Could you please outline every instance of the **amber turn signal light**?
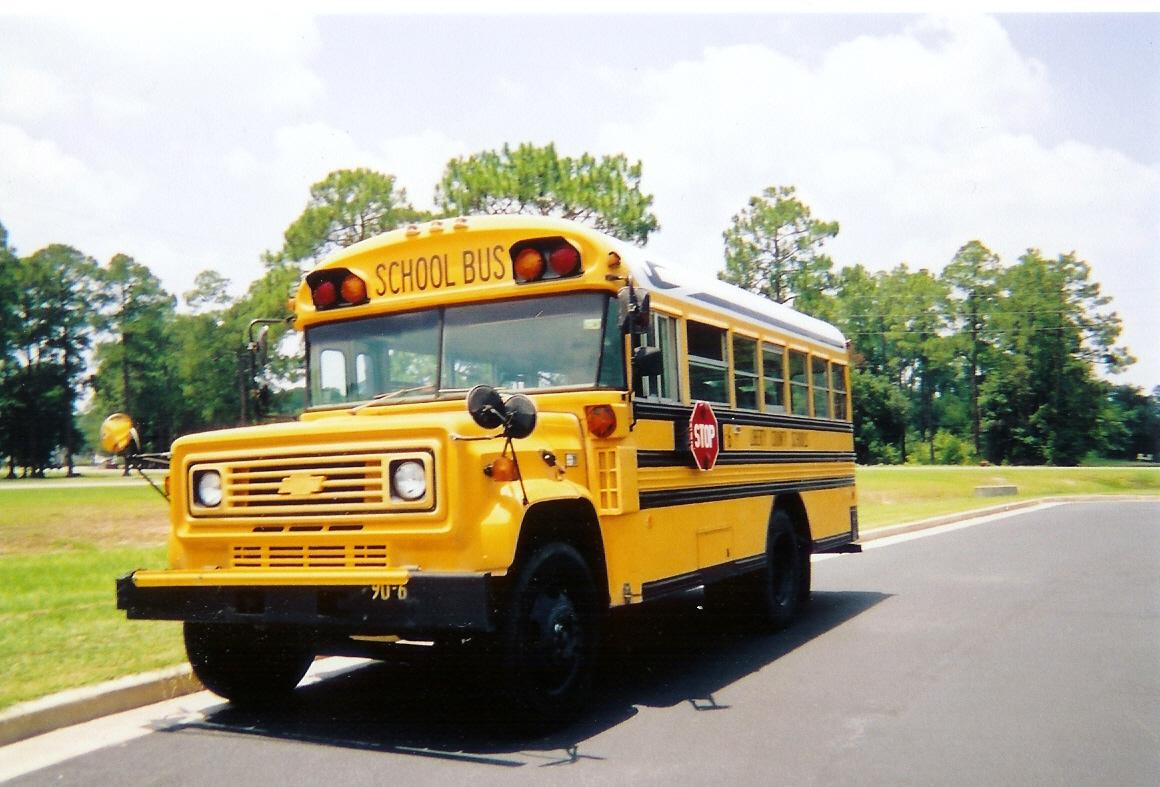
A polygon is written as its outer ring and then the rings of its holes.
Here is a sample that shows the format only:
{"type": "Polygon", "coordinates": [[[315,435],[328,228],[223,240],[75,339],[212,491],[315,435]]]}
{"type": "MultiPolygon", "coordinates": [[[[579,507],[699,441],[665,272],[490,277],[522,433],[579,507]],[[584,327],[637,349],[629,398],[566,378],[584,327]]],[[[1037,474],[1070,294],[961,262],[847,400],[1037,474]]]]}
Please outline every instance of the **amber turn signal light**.
{"type": "Polygon", "coordinates": [[[514,460],[506,456],[499,456],[487,467],[485,471],[493,480],[500,481],[511,481],[518,479],[518,473],[514,460]]]}

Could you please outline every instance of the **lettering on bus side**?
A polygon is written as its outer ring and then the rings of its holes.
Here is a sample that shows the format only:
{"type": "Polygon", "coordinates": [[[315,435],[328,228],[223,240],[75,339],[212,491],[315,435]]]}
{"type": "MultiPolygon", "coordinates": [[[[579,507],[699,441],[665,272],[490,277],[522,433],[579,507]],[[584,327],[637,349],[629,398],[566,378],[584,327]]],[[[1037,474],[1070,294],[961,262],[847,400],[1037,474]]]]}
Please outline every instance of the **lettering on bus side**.
{"type": "Polygon", "coordinates": [[[377,265],[375,271],[377,280],[376,295],[382,296],[388,293],[396,295],[451,288],[463,284],[483,283],[502,280],[508,277],[508,267],[505,261],[505,248],[499,244],[495,246],[461,250],[457,256],[453,254],[436,254],[391,260],[377,265]]]}

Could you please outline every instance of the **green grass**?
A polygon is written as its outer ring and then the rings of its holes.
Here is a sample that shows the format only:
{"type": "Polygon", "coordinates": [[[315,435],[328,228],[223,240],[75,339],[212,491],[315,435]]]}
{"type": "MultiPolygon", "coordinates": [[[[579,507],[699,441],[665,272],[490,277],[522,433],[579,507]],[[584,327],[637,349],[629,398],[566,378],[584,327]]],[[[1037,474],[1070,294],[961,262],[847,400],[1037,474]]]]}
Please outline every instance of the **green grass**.
{"type": "Polygon", "coordinates": [[[9,481],[0,484],[0,657],[0,709],[53,692],[182,662],[180,625],[168,622],[128,622],[115,607],[114,577],[143,566],[162,567],[165,563],[165,540],[168,529],[166,502],[140,481],[100,487],[84,487],[63,479],[51,482],[9,481]]]}
{"type": "Polygon", "coordinates": [[[115,547],[154,546],[164,543],[168,530],[168,513],[166,501],[141,481],[109,486],[87,487],[78,486],[62,480],[58,483],[13,481],[0,484],[0,556],[115,547]]]}
{"type": "MultiPolygon", "coordinates": [[[[0,636],[0,710],[24,700],[133,673],[178,664],[184,660],[179,623],[127,620],[115,607],[114,578],[138,567],[163,567],[167,524],[166,503],[140,481],[101,487],[78,486],[63,479],[59,482],[0,482],[0,636]]],[[[1054,495],[1097,494],[1160,495],[1160,468],[1077,468],[871,467],[857,469],[860,521],[864,530],[1015,500],[1054,495]],[[1016,497],[975,498],[974,486],[986,484],[1015,484],[1020,490],[1016,497]]]]}
{"type": "Polygon", "coordinates": [[[114,577],[139,566],[164,566],[164,547],[145,548],[83,549],[41,554],[17,554],[0,557],[0,641],[0,708],[62,690],[178,663],[184,659],[179,624],[171,622],[127,622],[115,605],[114,577]]]}
{"type": "Polygon", "coordinates": [[[1095,467],[1073,468],[1021,467],[912,467],[874,466],[858,468],[856,477],[858,489],[860,527],[865,530],[1015,501],[1051,496],[1124,494],[1131,495],[1160,495],[1160,467],[1095,467]],[[975,486],[1013,484],[1018,488],[1018,495],[986,498],[975,496],[975,486]]]}

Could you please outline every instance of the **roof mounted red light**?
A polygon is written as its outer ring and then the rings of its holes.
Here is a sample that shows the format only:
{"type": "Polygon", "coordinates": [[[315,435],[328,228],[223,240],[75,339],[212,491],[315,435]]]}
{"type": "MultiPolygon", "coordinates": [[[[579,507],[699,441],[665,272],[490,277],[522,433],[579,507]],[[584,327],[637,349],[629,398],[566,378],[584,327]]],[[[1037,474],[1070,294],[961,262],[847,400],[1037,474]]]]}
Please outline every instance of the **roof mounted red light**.
{"type": "Polygon", "coordinates": [[[563,237],[555,236],[524,240],[512,245],[509,251],[511,256],[515,277],[518,283],[525,283],[576,276],[582,273],[582,261],[580,251],[563,237]]]}
{"type": "Polygon", "coordinates": [[[556,275],[562,277],[569,276],[577,272],[580,264],[580,256],[578,251],[573,247],[565,242],[551,250],[549,257],[549,266],[556,275]]]}
{"type": "Polygon", "coordinates": [[[361,304],[368,300],[366,284],[361,277],[347,269],[337,268],[314,271],[306,276],[306,282],[311,292],[311,299],[316,309],[321,310],[361,304]]]}
{"type": "Polygon", "coordinates": [[[316,309],[324,309],[332,307],[337,303],[338,297],[338,292],[333,282],[326,280],[320,282],[312,290],[312,300],[316,309]]]}

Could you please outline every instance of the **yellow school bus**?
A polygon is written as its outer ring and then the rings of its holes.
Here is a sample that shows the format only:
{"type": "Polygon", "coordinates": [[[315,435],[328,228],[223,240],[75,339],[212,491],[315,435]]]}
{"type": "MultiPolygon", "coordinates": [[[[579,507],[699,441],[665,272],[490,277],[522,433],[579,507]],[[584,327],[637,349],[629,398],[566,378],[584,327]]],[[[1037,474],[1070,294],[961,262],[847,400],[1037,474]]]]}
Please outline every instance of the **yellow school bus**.
{"type": "Polygon", "coordinates": [[[847,344],[835,327],[711,278],[699,280],[657,262],[646,251],[569,221],[521,216],[484,216],[432,222],[392,231],[337,252],[305,276],[291,304],[295,326],[305,337],[307,406],[297,421],[189,435],[173,443],[167,481],[172,524],[166,569],[136,571],[118,580],[118,605],[132,618],[183,620],[189,661],[206,687],[236,702],[268,701],[291,692],[316,654],[380,653],[396,638],[467,647],[495,665],[508,699],[539,718],[565,719],[583,703],[606,611],[705,586],[708,606],[727,606],[767,626],[785,626],[809,598],[811,552],[858,549],[847,344]]]}

